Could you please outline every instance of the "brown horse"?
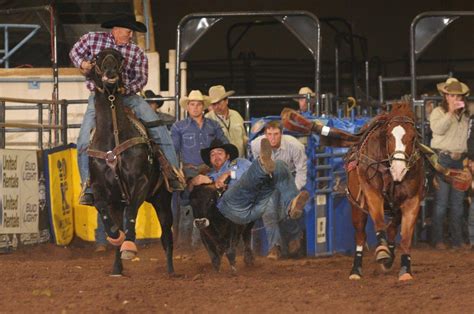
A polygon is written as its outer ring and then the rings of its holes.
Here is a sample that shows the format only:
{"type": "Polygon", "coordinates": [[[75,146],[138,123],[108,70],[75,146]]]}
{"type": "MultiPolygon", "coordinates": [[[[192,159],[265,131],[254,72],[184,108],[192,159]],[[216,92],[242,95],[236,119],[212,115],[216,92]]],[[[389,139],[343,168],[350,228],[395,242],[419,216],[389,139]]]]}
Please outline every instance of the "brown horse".
{"type": "Polygon", "coordinates": [[[395,255],[395,239],[401,223],[401,238],[400,247],[402,251],[399,280],[412,280],[410,252],[415,225],[424,191],[424,162],[418,147],[418,136],[415,126],[415,116],[408,103],[398,103],[393,106],[391,112],[377,116],[356,135],[352,135],[339,130],[303,120],[293,112],[287,110],[282,112],[282,121],[287,128],[299,131],[310,131],[320,134],[327,144],[333,146],[347,146],[351,148],[346,157],[347,189],[347,194],[352,206],[352,219],[356,234],[356,249],[350,279],[357,280],[362,277],[362,262],[363,248],[366,241],[366,235],[365,231],[368,215],[373,219],[378,242],[375,252],[375,258],[385,271],[391,268],[395,255]],[[389,213],[392,218],[387,226],[385,222],[385,213],[389,213]]]}

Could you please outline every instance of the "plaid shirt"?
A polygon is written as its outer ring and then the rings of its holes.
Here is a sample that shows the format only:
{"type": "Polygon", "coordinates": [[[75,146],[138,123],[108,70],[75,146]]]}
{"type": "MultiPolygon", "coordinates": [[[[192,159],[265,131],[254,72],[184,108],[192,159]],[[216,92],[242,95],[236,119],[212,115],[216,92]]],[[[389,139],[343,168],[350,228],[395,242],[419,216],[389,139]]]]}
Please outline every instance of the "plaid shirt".
{"type": "MultiPolygon", "coordinates": [[[[135,94],[141,90],[146,85],[148,77],[148,61],[146,56],[142,49],[132,42],[124,45],[117,45],[111,32],[91,32],[82,36],[74,45],[69,54],[71,60],[76,67],[80,68],[81,63],[86,60],[90,61],[101,51],[106,48],[112,48],[118,50],[124,58],[124,70],[122,74],[122,78],[125,88],[125,95],[135,94]]],[[[95,85],[92,80],[87,79],[86,86],[91,91],[95,91],[95,85]]]]}

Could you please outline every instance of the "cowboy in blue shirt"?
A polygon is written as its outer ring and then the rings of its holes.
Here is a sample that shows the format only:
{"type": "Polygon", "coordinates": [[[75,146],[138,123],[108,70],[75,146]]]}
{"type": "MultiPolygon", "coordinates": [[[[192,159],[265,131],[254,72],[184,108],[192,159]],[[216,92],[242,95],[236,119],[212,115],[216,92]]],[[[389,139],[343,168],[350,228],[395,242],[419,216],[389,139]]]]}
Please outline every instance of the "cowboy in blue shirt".
{"type": "Polygon", "coordinates": [[[188,118],[176,122],[171,129],[171,135],[177,154],[180,156],[183,163],[183,168],[186,178],[191,178],[195,176],[199,173],[199,169],[203,164],[200,154],[200,150],[209,147],[213,139],[218,139],[227,144],[228,140],[225,136],[220,126],[217,122],[204,117],[203,112],[209,105],[209,99],[198,90],[194,90],[190,92],[188,97],[184,97],[180,100],[180,104],[188,113],[188,118]]]}
{"type": "Polygon", "coordinates": [[[198,175],[191,181],[190,190],[196,185],[214,183],[218,189],[226,191],[219,200],[217,206],[220,212],[228,219],[237,224],[246,224],[256,220],[261,217],[267,208],[274,208],[267,206],[275,190],[280,191],[282,201],[285,206],[278,209],[281,216],[288,216],[292,219],[300,218],[310,194],[306,191],[298,192],[294,178],[284,161],[272,160],[272,149],[268,139],[263,139],[261,143],[261,150],[260,157],[251,163],[245,159],[237,158],[238,150],[233,144],[225,144],[215,139],[209,148],[201,150],[201,157],[206,164],[211,167],[211,172],[207,175],[198,175]]]}

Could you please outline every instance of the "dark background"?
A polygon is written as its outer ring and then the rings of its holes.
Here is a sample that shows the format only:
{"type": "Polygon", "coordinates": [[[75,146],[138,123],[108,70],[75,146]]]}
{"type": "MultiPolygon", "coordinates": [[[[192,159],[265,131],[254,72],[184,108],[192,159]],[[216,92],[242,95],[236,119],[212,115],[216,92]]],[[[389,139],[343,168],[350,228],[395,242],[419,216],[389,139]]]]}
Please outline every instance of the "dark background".
{"type": "MultiPolygon", "coordinates": [[[[168,50],[176,47],[176,29],[179,22],[186,14],[200,12],[282,10],[308,10],[322,20],[335,17],[347,21],[352,27],[353,33],[367,39],[368,53],[367,58],[370,62],[370,97],[378,98],[377,76],[409,76],[409,26],[414,17],[421,12],[441,10],[474,10],[474,0],[362,1],[337,0],[331,1],[286,0],[236,1],[151,1],[151,5],[154,21],[155,41],[161,60],[162,90],[168,90],[167,71],[164,65],[168,58],[168,50]]],[[[229,62],[226,45],[226,33],[232,25],[250,20],[244,18],[226,20],[217,24],[191,51],[187,58],[188,64],[188,89],[198,88],[206,92],[209,86],[220,83],[240,94],[270,94],[295,93],[302,85],[314,86],[312,57],[298,41],[281,25],[268,25],[252,28],[237,45],[233,51],[234,77],[229,76],[229,62]]],[[[460,79],[474,87],[474,16],[456,20],[423,54],[418,63],[418,74],[443,74],[451,71],[460,79]]],[[[118,0],[114,1],[62,0],[56,2],[59,23],[58,30],[59,66],[71,66],[67,54],[74,41],[84,32],[99,29],[99,23],[121,13],[133,13],[133,1],[118,0]]],[[[3,22],[39,23],[45,26],[43,31],[34,38],[29,47],[18,52],[11,62],[11,67],[22,66],[49,66],[49,36],[46,30],[48,19],[47,11],[29,14],[1,17],[3,22]]],[[[334,92],[334,44],[336,32],[322,21],[322,92],[334,92]]],[[[341,51],[341,85],[342,95],[352,95],[352,71],[349,48],[346,44],[341,51]]],[[[356,42],[355,56],[357,89],[358,98],[364,98],[363,62],[366,58],[356,42]]],[[[409,83],[392,83],[385,85],[387,98],[394,98],[410,92],[409,83]]],[[[0,0],[0,9],[39,5],[50,1],[24,1],[0,0]]],[[[420,82],[418,91],[422,92],[435,93],[435,82],[420,82]]],[[[11,41],[19,40],[12,36],[11,41]]]]}

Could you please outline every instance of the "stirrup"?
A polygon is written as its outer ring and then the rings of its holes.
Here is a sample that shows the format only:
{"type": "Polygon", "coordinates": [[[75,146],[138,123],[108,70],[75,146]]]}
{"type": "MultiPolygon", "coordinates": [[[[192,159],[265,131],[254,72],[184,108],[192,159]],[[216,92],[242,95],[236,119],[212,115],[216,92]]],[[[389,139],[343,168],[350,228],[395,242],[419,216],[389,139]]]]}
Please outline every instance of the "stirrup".
{"type": "Polygon", "coordinates": [[[180,191],[184,191],[184,190],[186,186],[184,174],[181,169],[177,169],[174,167],[172,167],[170,172],[166,173],[168,172],[163,171],[163,175],[166,187],[169,192],[180,191]]]}
{"type": "Polygon", "coordinates": [[[79,201],[86,193],[87,188],[90,188],[90,182],[88,178],[84,183],[81,184],[81,191],[79,195],[79,201]]]}

